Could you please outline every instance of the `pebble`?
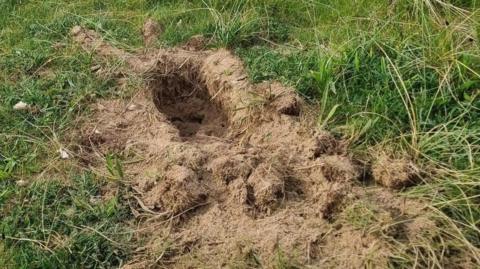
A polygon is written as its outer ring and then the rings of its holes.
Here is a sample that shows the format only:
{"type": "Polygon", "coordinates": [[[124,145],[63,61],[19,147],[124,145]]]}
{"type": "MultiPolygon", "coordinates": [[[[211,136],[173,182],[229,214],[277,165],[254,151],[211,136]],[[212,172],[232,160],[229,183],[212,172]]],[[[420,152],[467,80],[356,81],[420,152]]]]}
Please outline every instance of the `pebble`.
{"type": "Polygon", "coordinates": [[[30,105],[22,101],[21,101],[17,103],[13,106],[13,109],[19,111],[28,110],[30,107],[30,105]]]}
{"type": "Polygon", "coordinates": [[[139,106],[135,104],[132,104],[128,106],[127,109],[129,111],[133,111],[138,109],[139,107],[139,106]]]}
{"type": "Polygon", "coordinates": [[[62,148],[58,151],[60,155],[61,160],[62,159],[69,159],[69,157],[70,157],[68,153],[65,149],[62,148]]]}
{"type": "Polygon", "coordinates": [[[16,180],[16,185],[20,187],[24,187],[28,185],[28,181],[24,180],[18,180],[17,182],[16,180]]]}

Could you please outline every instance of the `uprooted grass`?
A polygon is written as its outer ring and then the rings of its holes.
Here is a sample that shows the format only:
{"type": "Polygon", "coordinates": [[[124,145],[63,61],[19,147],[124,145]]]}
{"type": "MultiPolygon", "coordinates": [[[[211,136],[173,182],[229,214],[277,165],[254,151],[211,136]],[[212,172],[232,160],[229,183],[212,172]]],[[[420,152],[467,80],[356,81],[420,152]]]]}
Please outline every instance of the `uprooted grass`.
{"type": "MultiPolygon", "coordinates": [[[[63,134],[71,125],[72,119],[83,113],[83,106],[99,96],[112,95],[113,81],[97,79],[89,72],[93,61],[90,56],[78,52],[68,39],[67,33],[73,25],[81,24],[101,32],[110,41],[123,48],[134,48],[140,45],[138,30],[146,17],[150,15],[163,23],[164,31],[157,45],[175,45],[195,34],[203,34],[210,38],[212,47],[226,46],[234,49],[244,60],[254,81],[277,79],[294,86],[310,101],[319,103],[319,126],[330,129],[346,138],[357,155],[366,159],[372,158],[371,147],[402,156],[409,155],[422,169],[426,183],[405,192],[408,196],[426,198],[436,213],[435,221],[444,225],[443,235],[421,243],[422,247],[398,245],[398,256],[392,258],[395,267],[440,267],[445,253],[465,252],[478,262],[480,209],[479,202],[480,119],[479,115],[480,61],[479,43],[480,35],[478,1],[436,1],[426,0],[404,1],[330,1],[258,0],[236,1],[139,1],[2,1],[0,12],[0,129],[0,181],[3,186],[0,199],[2,217],[25,216],[38,211],[39,199],[52,190],[70,190],[59,196],[58,206],[44,207],[44,215],[54,216],[73,204],[70,195],[86,202],[86,197],[77,193],[83,183],[74,179],[69,187],[60,182],[39,184],[23,189],[14,184],[15,180],[24,180],[52,166],[50,160],[58,158],[55,151],[61,147],[63,134]],[[31,112],[12,111],[12,106],[20,100],[34,105],[31,112]],[[22,199],[30,199],[30,204],[21,203],[22,199]]],[[[97,265],[98,259],[90,257],[98,244],[111,244],[96,233],[85,236],[85,230],[54,222],[63,232],[38,225],[39,219],[35,214],[29,223],[6,222],[10,237],[26,239],[22,241],[10,239],[0,245],[0,265],[7,256],[9,265],[36,265],[40,262],[56,263],[71,258],[67,248],[60,248],[53,261],[46,257],[42,246],[51,231],[73,238],[71,250],[87,250],[80,265],[84,267],[97,265]]],[[[66,220],[70,225],[90,227],[102,233],[109,233],[112,227],[101,225],[108,216],[91,213],[95,221],[87,221],[76,218],[66,220]]],[[[100,257],[110,263],[104,266],[118,264],[124,252],[107,245],[108,255],[100,257]]],[[[126,215],[120,214],[118,221],[126,215]]]]}

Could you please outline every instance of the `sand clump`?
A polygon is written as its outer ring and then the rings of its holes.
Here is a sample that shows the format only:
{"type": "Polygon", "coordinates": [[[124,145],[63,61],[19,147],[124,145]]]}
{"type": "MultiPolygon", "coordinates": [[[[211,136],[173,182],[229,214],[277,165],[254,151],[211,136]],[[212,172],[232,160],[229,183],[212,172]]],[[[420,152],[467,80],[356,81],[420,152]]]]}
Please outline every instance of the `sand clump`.
{"type": "Polygon", "coordinates": [[[323,161],[322,170],[323,175],[327,181],[334,182],[352,182],[356,181],[359,177],[359,169],[354,165],[350,159],[344,156],[332,155],[328,156],[321,157],[322,163],[323,161]]]}
{"type": "Polygon", "coordinates": [[[162,33],[164,30],[162,25],[158,22],[151,18],[147,19],[143,26],[142,31],[144,43],[145,47],[151,47],[162,33]]]}
{"type": "Polygon", "coordinates": [[[177,214],[194,206],[200,203],[206,199],[207,195],[200,182],[198,177],[194,171],[184,166],[174,165],[166,172],[160,184],[157,184],[148,191],[148,195],[144,195],[144,202],[150,209],[154,209],[163,212],[170,212],[177,214]]]}
{"type": "MultiPolygon", "coordinates": [[[[94,114],[81,128],[79,154],[91,167],[97,165],[96,160],[108,153],[114,152],[131,160],[124,163],[126,176],[138,202],[137,210],[147,212],[138,216],[140,229],[136,236],[142,240],[152,239],[124,268],[142,268],[149,266],[164,268],[211,268],[226,267],[257,257],[266,268],[271,268],[277,261],[278,253],[284,253],[288,259],[314,268],[323,267],[327,268],[343,265],[347,268],[359,268],[373,264],[380,268],[387,266],[389,249],[379,237],[354,229],[347,223],[338,226],[337,220],[346,203],[360,199],[375,200],[380,196],[368,196],[363,187],[358,186],[361,168],[353,162],[346,149],[346,144],[327,132],[315,130],[303,111],[304,105],[293,89],[276,82],[253,85],[248,80],[242,62],[227,50],[171,49],[157,49],[137,54],[126,53],[107,44],[95,32],[76,26],[70,34],[83,48],[100,56],[124,59],[130,71],[144,77],[146,90],[138,93],[128,100],[101,100],[94,106],[94,114]],[[154,252],[159,246],[159,242],[173,242],[160,258],[154,252]]],[[[411,216],[402,199],[392,196],[380,206],[402,208],[402,215],[411,216]]],[[[374,168],[373,175],[387,186],[392,186],[384,171],[374,168]]],[[[406,181],[406,176],[401,173],[394,177],[406,181]]],[[[380,193],[389,193],[387,189],[377,188],[380,193]]]]}
{"type": "Polygon", "coordinates": [[[419,170],[413,163],[413,162],[407,159],[398,159],[392,158],[382,153],[374,162],[372,166],[372,174],[375,181],[381,185],[389,188],[398,189],[410,186],[415,184],[419,179],[419,170]]]}
{"type": "Polygon", "coordinates": [[[280,201],[284,195],[284,187],[285,183],[283,179],[284,174],[283,176],[279,171],[273,167],[265,164],[260,164],[255,170],[247,179],[247,190],[251,189],[251,193],[249,195],[250,203],[252,203],[261,211],[269,211],[279,204],[280,201]]]}

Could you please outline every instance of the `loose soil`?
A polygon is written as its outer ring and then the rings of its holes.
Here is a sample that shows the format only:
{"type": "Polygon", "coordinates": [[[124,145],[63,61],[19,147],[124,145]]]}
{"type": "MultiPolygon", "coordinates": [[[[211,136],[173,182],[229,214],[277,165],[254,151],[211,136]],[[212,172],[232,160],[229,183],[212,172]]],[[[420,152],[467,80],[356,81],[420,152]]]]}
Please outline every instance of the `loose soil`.
{"type": "MultiPolygon", "coordinates": [[[[410,226],[425,223],[424,219],[416,217],[424,214],[424,206],[417,202],[399,197],[387,188],[366,184],[364,166],[355,161],[348,152],[344,141],[339,140],[327,132],[316,130],[314,123],[308,116],[308,107],[298,98],[293,89],[274,82],[253,85],[249,81],[241,61],[227,50],[197,50],[198,46],[169,49],[158,49],[136,54],[127,53],[108,44],[96,33],[76,26],[72,31],[73,38],[86,50],[95,52],[99,57],[114,57],[125,61],[129,70],[144,77],[146,90],[137,92],[131,99],[101,100],[92,107],[94,113],[81,127],[79,154],[88,165],[101,167],[104,154],[115,152],[125,158],[124,169],[132,199],[132,211],[139,221],[135,239],[145,244],[123,268],[220,268],[227,267],[256,268],[261,263],[264,268],[273,268],[284,260],[303,267],[341,268],[388,267],[392,252],[391,241],[407,242],[418,236],[410,226]],[[345,208],[359,203],[373,205],[374,214],[383,217],[379,221],[386,225],[368,231],[359,228],[347,220],[344,213],[345,208]]],[[[395,188],[410,180],[411,164],[400,164],[401,172],[388,172],[388,166],[377,166],[373,174],[379,176],[379,182],[395,188]],[[401,183],[394,182],[397,174],[401,183]]]]}

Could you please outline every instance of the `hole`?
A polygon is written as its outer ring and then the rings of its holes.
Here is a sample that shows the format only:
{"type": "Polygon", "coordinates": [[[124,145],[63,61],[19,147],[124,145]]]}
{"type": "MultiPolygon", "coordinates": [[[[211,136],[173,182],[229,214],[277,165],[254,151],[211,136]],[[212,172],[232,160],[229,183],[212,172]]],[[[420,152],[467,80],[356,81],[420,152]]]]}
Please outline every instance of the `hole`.
{"type": "Polygon", "coordinates": [[[213,102],[204,84],[195,78],[187,78],[183,75],[179,73],[170,73],[172,74],[158,76],[152,80],[150,86],[152,90],[154,102],[158,110],[167,116],[168,120],[178,129],[181,137],[187,138],[199,135],[221,137],[225,135],[228,125],[228,120],[225,112],[217,104],[213,102]]]}

